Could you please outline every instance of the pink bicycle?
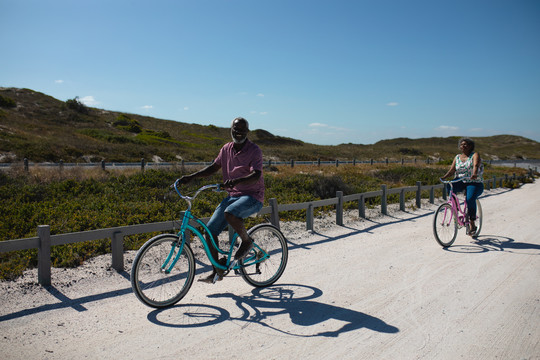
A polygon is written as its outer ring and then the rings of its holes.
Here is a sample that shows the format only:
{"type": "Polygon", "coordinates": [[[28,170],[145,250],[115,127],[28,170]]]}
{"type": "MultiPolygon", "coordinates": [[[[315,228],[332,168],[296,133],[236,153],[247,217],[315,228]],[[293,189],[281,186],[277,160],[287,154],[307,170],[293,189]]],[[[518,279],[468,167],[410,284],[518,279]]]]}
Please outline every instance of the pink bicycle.
{"type": "Polygon", "coordinates": [[[477,210],[476,231],[472,234],[469,232],[470,228],[470,221],[467,212],[467,205],[465,201],[461,202],[453,190],[453,183],[463,180],[463,179],[447,181],[440,179],[442,183],[450,185],[450,192],[448,197],[448,201],[439,206],[434,215],[433,224],[433,231],[435,238],[440,245],[445,248],[451,246],[455,240],[457,236],[458,229],[465,227],[469,235],[475,238],[480,234],[483,218],[482,209],[478,198],[476,201],[477,210]]]}

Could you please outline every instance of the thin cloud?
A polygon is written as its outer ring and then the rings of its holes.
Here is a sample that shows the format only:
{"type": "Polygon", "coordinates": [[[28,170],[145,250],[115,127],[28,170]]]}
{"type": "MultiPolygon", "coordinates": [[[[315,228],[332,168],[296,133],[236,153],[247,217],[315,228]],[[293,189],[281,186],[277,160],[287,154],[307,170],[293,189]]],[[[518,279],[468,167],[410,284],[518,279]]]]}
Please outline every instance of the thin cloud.
{"type": "Polygon", "coordinates": [[[99,104],[99,102],[95,100],[96,99],[92,96],[86,96],[79,99],[82,104],[89,106],[94,106],[99,104]]]}
{"type": "Polygon", "coordinates": [[[53,81],[58,84],[60,84],[64,83],[64,80],[59,80],[61,79],[53,81]]]}
{"type": "Polygon", "coordinates": [[[338,131],[350,131],[349,129],[340,127],[332,126],[327,124],[321,123],[312,123],[307,126],[313,130],[311,131],[316,131],[323,128],[326,129],[338,131]]]}
{"type": "Polygon", "coordinates": [[[183,108],[183,110],[188,111],[189,110],[189,106],[188,108],[187,106],[183,108]]]}
{"type": "Polygon", "coordinates": [[[261,93],[259,93],[255,96],[260,97],[264,97],[265,95],[261,93]]]}
{"type": "Polygon", "coordinates": [[[437,128],[438,130],[447,131],[455,131],[459,130],[459,127],[453,126],[442,125],[437,128]]]}
{"type": "Polygon", "coordinates": [[[387,106],[394,107],[399,105],[399,103],[397,102],[390,102],[386,104],[387,106]]]}
{"type": "Polygon", "coordinates": [[[149,110],[153,108],[153,106],[151,105],[146,105],[141,107],[143,108],[141,109],[148,110],[149,110]]]}

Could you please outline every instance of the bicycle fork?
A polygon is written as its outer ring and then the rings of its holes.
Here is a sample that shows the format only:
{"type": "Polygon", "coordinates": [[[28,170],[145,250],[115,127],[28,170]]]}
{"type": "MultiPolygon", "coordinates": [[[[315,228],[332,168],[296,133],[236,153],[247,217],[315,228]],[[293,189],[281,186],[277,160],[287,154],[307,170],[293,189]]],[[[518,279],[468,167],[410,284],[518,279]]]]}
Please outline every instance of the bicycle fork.
{"type": "Polygon", "coordinates": [[[176,264],[183,250],[186,240],[186,233],[185,229],[186,229],[189,222],[190,217],[190,213],[188,210],[184,215],[179,233],[181,236],[181,241],[176,242],[171,245],[171,249],[167,257],[161,266],[161,271],[165,273],[165,274],[169,274],[172,270],[176,264]],[[175,253],[176,248],[177,249],[176,256],[175,253]]]}

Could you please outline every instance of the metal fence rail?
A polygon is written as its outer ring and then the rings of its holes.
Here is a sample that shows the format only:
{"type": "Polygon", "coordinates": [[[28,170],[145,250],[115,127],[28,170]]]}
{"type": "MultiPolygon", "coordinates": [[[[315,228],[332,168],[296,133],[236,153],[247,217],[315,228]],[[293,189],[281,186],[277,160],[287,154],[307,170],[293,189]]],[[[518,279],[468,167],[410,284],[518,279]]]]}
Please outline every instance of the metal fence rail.
{"type": "MultiPolygon", "coordinates": [[[[38,283],[44,286],[51,286],[51,247],[73,243],[111,238],[112,267],[119,272],[124,269],[123,245],[125,236],[155,232],[170,231],[180,228],[180,223],[176,221],[161,222],[124,226],[79,232],[50,235],[50,225],[40,225],[37,229],[37,237],[0,241],[0,252],[18,251],[38,248],[38,283]]],[[[381,214],[387,215],[388,195],[399,194],[400,211],[405,211],[405,193],[410,192],[416,192],[416,207],[421,208],[422,192],[429,192],[429,202],[434,204],[435,190],[442,189],[443,200],[447,198],[446,189],[443,184],[433,185],[423,185],[418,181],[416,186],[388,189],[386,185],[381,185],[381,190],[349,195],[345,195],[339,190],[334,198],[291,204],[278,204],[275,198],[269,199],[269,206],[263,207],[257,216],[270,214],[270,222],[280,228],[279,212],[306,210],[306,230],[313,230],[314,220],[314,209],[318,207],[335,206],[337,225],[343,225],[343,216],[344,204],[350,202],[358,202],[359,217],[365,218],[365,200],[371,198],[380,197],[381,214]]],[[[497,187],[497,182],[501,187],[504,180],[508,180],[508,176],[483,181],[487,190],[497,187]]],[[[209,217],[202,220],[207,222],[209,217]]]]}

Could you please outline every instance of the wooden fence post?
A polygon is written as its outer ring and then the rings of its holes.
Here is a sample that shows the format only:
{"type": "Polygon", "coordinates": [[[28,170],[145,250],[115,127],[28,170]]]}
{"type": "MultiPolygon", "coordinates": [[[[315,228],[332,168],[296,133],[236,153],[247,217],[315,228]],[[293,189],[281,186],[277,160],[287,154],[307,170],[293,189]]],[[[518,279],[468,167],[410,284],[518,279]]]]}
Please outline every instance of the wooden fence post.
{"type": "Polygon", "coordinates": [[[269,200],[269,204],[271,208],[271,220],[270,218],[271,223],[279,229],[280,229],[280,224],[278,206],[277,199],[273,198],[272,198],[270,199],[269,200]]]}
{"type": "Polygon", "coordinates": [[[29,162],[27,158],[24,158],[24,168],[25,172],[28,172],[29,170],[29,162]]]}
{"type": "Polygon", "coordinates": [[[365,218],[365,199],[363,193],[358,200],[358,205],[359,217],[361,218],[365,218]]]}
{"type": "Polygon", "coordinates": [[[38,282],[43,286],[51,286],[51,248],[50,225],[39,225],[37,229],[37,233],[39,238],[38,257],[38,282]]]}
{"type": "Polygon", "coordinates": [[[106,164],[104,160],[101,161],[101,166],[102,170],[105,170],[106,166],[106,164]]]}
{"type": "Polygon", "coordinates": [[[340,226],[344,225],[343,224],[343,191],[337,191],[336,194],[338,201],[336,207],[336,224],[340,226]]]}
{"type": "Polygon", "coordinates": [[[447,200],[447,188],[446,184],[443,184],[442,193],[443,200],[447,200]]]}
{"type": "Polygon", "coordinates": [[[430,191],[430,195],[428,196],[430,196],[429,200],[431,204],[434,204],[434,186],[431,186],[430,191]]]}
{"type": "Polygon", "coordinates": [[[418,180],[417,185],[416,200],[416,204],[417,208],[421,208],[421,182],[419,181],[418,180]]]}
{"type": "Polygon", "coordinates": [[[405,193],[404,189],[401,189],[399,198],[400,204],[400,211],[405,211],[405,193]]]}
{"type": "Polygon", "coordinates": [[[381,199],[381,212],[383,215],[387,215],[387,185],[383,184],[384,185],[381,185],[382,194],[381,199]]]}
{"type": "Polygon", "coordinates": [[[312,203],[309,203],[306,212],[306,230],[309,231],[313,231],[314,227],[314,207],[312,203]]]}
{"type": "Polygon", "coordinates": [[[336,167],[340,166],[339,165],[339,161],[337,158],[335,162],[336,167]]]}
{"type": "Polygon", "coordinates": [[[143,157],[141,160],[141,171],[144,172],[145,168],[145,161],[143,157]]]}
{"type": "Polygon", "coordinates": [[[294,159],[291,159],[290,164],[291,162],[291,168],[294,168],[295,163],[294,159]]]}
{"type": "Polygon", "coordinates": [[[120,231],[116,231],[112,234],[111,241],[112,264],[112,268],[119,272],[124,271],[123,245],[123,241],[124,237],[120,231]]]}

